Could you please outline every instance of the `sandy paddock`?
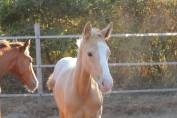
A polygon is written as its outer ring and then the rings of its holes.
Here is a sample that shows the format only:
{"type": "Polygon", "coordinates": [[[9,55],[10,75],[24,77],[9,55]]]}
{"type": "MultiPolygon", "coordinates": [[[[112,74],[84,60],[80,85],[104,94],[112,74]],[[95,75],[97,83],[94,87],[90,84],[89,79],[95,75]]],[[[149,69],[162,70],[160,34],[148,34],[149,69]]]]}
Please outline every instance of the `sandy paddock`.
{"type": "MultiPolygon", "coordinates": [[[[154,93],[152,94],[112,94],[104,98],[104,103],[103,118],[177,118],[177,95],[176,93],[160,94],[154,93]]],[[[2,118],[57,118],[58,112],[57,114],[57,109],[53,99],[50,95],[49,97],[18,97],[4,98],[0,98],[1,99],[2,109],[2,118]]]]}

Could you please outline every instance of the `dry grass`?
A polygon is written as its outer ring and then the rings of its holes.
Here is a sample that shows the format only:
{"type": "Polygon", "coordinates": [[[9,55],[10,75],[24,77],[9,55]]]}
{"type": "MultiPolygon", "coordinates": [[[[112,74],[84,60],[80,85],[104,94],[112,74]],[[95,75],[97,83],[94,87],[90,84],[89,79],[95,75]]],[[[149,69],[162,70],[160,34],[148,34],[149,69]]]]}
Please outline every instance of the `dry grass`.
{"type": "MultiPolygon", "coordinates": [[[[177,96],[173,94],[145,94],[137,95],[139,94],[133,95],[117,95],[113,94],[104,98],[104,103],[103,118],[176,118],[177,116],[177,96]]],[[[57,118],[58,115],[56,106],[52,97],[16,97],[12,98],[1,98],[2,106],[2,113],[3,117],[1,118],[57,118]]]]}

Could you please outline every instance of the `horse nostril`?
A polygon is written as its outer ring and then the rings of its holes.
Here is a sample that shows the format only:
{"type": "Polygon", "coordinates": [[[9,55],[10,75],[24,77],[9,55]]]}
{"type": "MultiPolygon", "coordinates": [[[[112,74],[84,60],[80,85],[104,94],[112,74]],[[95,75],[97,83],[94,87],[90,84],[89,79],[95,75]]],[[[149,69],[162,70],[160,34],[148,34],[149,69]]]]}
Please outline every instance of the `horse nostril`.
{"type": "Polygon", "coordinates": [[[104,86],[104,82],[102,82],[102,86],[104,86]]]}

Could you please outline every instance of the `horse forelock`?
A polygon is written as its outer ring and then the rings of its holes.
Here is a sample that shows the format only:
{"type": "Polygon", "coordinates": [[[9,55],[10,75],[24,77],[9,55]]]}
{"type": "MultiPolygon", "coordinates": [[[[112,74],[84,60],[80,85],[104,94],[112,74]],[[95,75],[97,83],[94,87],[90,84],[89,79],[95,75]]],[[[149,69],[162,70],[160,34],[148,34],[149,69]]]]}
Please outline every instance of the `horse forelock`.
{"type": "Polygon", "coordinates": [[[92,36],[97,36],[97,35],[100,31],[100,29],[96,28],[92,28],[91,33],[92,36]]]}
{"type": "MultiPolygon", "coordinates": [[[[97,37],[100,32],[100,29],[96,28],[92,28],[91,33],[91,40],[96,40],[98,39],[94,37],[97,37]]],[[[76,44],[79,48],[80,46],[84,39],[83,40],[84,36],[83,35],[78,39],[76,40],[76,44]]],[[[100,33],[100,35],[101,35],[101,34],[100,33]]]]}

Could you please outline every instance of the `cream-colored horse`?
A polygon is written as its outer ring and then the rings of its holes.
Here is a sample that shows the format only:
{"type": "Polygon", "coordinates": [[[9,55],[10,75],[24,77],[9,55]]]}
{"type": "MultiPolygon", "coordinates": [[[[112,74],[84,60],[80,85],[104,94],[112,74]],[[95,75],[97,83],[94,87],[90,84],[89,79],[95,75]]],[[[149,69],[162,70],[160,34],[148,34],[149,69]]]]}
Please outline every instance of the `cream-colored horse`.
{"type": "Polygon", "coordinates": [[[102,94],[107,92],[111,90],[113,85],[113,81],[109,70],[108,63],[108,59],[110,54],[110,50],[105,41],[108,40],[112,30],[112,22],[107,27],[102,30],[97,29],[92,27],[90,23],[87,23],[84,28],[82,37],[80,40],[79,50],[77,58],[66,57],[58,61],[55,67],[53,74],[49,78],[47,83],[49,88],[53,90],[53,95],[60,113],[60,118],[101,118],[102,110],[103,98],[102,94]]]}

